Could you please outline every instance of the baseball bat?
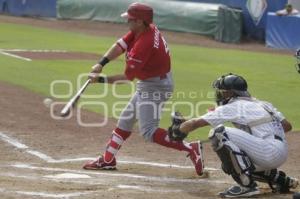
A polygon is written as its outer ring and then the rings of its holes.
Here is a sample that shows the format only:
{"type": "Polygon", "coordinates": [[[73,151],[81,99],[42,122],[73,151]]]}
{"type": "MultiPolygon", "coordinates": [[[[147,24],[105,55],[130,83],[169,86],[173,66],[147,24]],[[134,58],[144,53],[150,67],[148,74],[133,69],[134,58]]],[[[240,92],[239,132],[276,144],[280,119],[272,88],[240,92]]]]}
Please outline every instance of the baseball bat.
{"type": "Polygon", "coordinates": [[[89,78],[84,84],[77,92],[68,102],[61,111],[60,113],[61,117],[65,117],[69,115],[71,111],[72,108],[75,107],[75,106],[81,95],[90,83],[91,81],[89,78]]]}

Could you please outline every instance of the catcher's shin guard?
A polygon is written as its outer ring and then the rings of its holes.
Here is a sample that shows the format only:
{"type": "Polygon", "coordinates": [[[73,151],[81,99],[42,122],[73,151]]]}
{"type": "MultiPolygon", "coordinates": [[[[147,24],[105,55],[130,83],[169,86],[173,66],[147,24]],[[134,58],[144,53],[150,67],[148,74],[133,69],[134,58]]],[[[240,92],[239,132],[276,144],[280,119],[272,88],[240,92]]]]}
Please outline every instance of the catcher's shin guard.
{"type": "Polygon", "coordinates": [[[219,126],[216,128],[211,130],[209,134],[209,138],[211,142],[213,148],[215,152],[216,152],[222,163],[222,168],[225,173],[232,176],[235,181],[239,184],[243,186],[250,186],[254,183],[250,173],[254,170],[254,166],[248,156],[229,140],[225,130],[225,126],[219,126]]]}

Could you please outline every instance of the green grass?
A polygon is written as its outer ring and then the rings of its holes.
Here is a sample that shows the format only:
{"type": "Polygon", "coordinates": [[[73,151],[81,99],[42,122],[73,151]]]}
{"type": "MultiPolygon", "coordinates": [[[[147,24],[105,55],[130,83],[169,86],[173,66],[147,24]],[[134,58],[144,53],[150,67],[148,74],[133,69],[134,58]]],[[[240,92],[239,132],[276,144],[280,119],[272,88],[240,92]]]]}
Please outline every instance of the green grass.
{"type": "MultiPolygon", "coordinates": [[[[234,50],[202,48],[200,47],[170,44],[172,56],[172,64],[176,91],[174,97],[169,101],[173,103],[184,100],[194,104],[204,100],[212,102],[211,94],[212,96],[211,82],[222,74],[230,72],[237,73],[243,76],[247,79],[252,95],[258,98],[272,102],[293,124],[295,129],[299,129],[300,125],[296,122],[299,117],[298,110],[300,93],[298,87],[300,79],[293,66],[294,61],[292,56],[266,54],[234,50]],[[183,99],[182,94],[177,96],[178,91],[186,95],[183,99]],[[187,95],[192,92],[192,96],[187,95]]],[[[3,23],[0,23],[0,48],[5,49],[55,49],[84,52],[90,52],[102,54],[117,38],[94,37],[83,34],[59,31],[28,26],[3,23]]],[[[0,53],[0,80],[23,86],[28,89],[45,96],[50,96],[50,85],[53,80],[70,80],[75,86],[78,74],[89,72],[95,61],[88,61],[36,60],[29,62],[2,55],[0,53]]],[[[122,73],[124,64],[122,59],[110,63],[105,69],[107,75],[122,73]]],[[[113,103],[121,100],[112,96],[111,89],[111,85],[109,91],[108,96],[97,100],[107,102],[111,109],[113,103]]],[[[194,133],[189,137],[192,139],[207,137],[208,127],[194,133]]],[[[166,111],[163,115],[161,126],[168,127],[170,118],[169,115],[171,111],[166,111]]],[[[87,93],[92,94],[100,93],[102,89],[100,84],[89,87],[87,93]]],[[[127,93],[130,91],[129,86],[121,85],[117,87],[118,93],[127,93]]],[[[189,115],[191,111],[185,106],[176,106],[176,110],[182,111],[185,115],[189,115]]],[[[64,94],[67,89],[65,86],[56,86],[56,93],[64,94]]],[[[208,106],[203,105],[197,110],[199,114],[204,114],[208,106]]],[[[101,108],[91,105],[88,109],[101,113],[101,108]]],[[[108,116],[112,116],[112,112],[110,111],[108,116]]],[[[167,104],[166,109],[172,106],[167,104]]],[[[129,99],[123,99],[124,103],[129,99]]]]}

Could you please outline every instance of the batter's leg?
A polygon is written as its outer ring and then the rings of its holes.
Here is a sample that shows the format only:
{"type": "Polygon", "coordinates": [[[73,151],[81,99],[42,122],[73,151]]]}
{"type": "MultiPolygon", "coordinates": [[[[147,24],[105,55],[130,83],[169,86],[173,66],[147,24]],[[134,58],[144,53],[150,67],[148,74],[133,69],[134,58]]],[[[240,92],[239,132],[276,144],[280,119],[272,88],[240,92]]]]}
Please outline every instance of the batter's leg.
{"type": "Polygon", "coordinates": [[[161,100],[152,100],[152,98],[151,97],[143,98],[143,96],[139,96],[137,100],[137,113],[139,128],[139,130],[142,135],[146,141],[151,141],[166,147],[177,149],[177,150],[190,152],[190,146],[186,143],[182,141],[172,141],[170,140],[166,130],[161,128],[159,128],[160,116],[161,116],[163,103],[165,102],[165,98],[161,98],[161,100]]]}
{"type": "Polygon", "coordinates": [[[112,162],[120,148],[123,143],[131,134],[131,132],[136,121],[136,104],[138,96],[136,92],[135,94],[124,109],[121,114],[118,121],[117,128],[115,129],[114,130],[110,139],[108,142],[105,152],[103,156],[105,162],[112,162]]]}
{"type": "Polygon", "coordinates": [[[106,147],[106,149],[102,157],[101,155],[97,160],[87,162],[83,167],[85,169],[93,170],[100,169],[115,169],[116,167],[116,161],[115,157],[120,148],[123,143],[131,134],[132,129],[136,120],[136,113],[135,106],[137,99],[137,94],[135,94],[131,99],[125,108],[122,112],[116,128],[114,129],[106,147]]]}
{"type": "Polygon", "coordinates": [[[161,109],[163,101],[157,102],[159,101],[152,101],[139,99],[137,103],[137,114],[139,121],[139,127],[140,131],[144,137],[146,141],[151,141],[158,144],[163,146],[181,151],[186,151],[191,160],[195,167],[196,172],[198,175],[202,175],[204,165],[203,161],[202,148],[200,141],[195,142],[191,143],[188,143],[184,141],[174,141],[170,140],[168,133],[165,129],[159,128],[160,116],[162,109],[161,109]]]}

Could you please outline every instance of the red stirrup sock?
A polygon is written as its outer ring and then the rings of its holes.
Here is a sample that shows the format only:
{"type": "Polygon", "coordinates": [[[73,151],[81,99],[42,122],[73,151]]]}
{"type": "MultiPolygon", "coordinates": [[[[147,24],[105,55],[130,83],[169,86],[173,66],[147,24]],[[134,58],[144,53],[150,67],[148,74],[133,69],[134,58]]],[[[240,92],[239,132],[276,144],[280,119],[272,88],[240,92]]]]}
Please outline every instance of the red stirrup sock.
{"type": "Polygon", "coordinates": [[[104,160],[106,163],[110,163],[112,161],[119,150],[124,141],[130,136],[131,132],[125,131],[118,128],[116,128],[112,133],[112,135],[109,141],[108,142],[104,155],[104,160]]]}
{"type": "Polygon", "coordinates": [[[155,131],[155,132],[153,136],[153,142],[154,142],[160,145],[171,148],[176,149],[180,151],[184,151],[189,152],[191,151],[191,148],[188,143],[187,143],[183,141],[172,141],[170,140],[166,130],[159,128],[155,131]]]}

